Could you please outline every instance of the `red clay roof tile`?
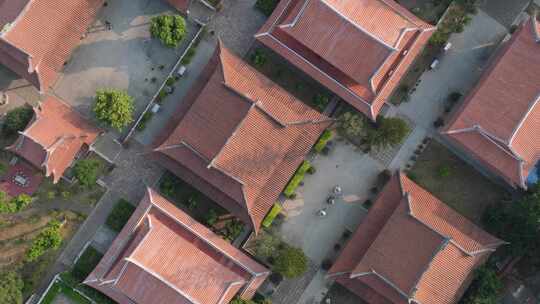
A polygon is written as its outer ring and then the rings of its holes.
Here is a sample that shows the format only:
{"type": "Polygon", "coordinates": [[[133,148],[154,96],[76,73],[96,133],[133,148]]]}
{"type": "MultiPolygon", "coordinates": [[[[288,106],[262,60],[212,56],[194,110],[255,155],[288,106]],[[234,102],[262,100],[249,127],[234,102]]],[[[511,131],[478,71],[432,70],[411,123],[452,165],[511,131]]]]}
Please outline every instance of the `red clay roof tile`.
{"type": "Polygon", "coordinates": [[[208,82],[202,87],[197,88],[197,93],[189,96],[192,104],[183,106],[181,118],[176,127],[172,127],[167,138],[159,143],[155,151],[169,159],[157,158],[167,167],[180,177],[187,178],[185,170],[189,171],[201,180],[193,181],[191,177],[186,180],[241,219],[248,222],[257,230],[263,218],[269,210],[290,178],[320,134],[331,122],[328,118],[311,109],[289,94],[221,46],[219,45],[214,58],[206,69],[208,82]],[[231,207],[231,201],[238,205],[231,207]],[[228,198],[223,201],[223,194],[228,198]]]}
{"type": "Polygon", "coordinates": [[[34,109],[35,115],[32,121],[12,146],[8,147],[8,149],[24,158],[38,168],[44,168],[46,176],[52,175],[53,181],[56,182],[61,178],[64,172],[70,165],[79,151],[83,148],[92,145],[101,131],[60,100],[49,95],[38,107],[34,109]]]}
{"type": "Polygon", "coordinates": [[[513,36],[494,57],[488,68],[477,85],[469,95],[444,132],[454,141],[464,148],[488,167],[500,175],[512,186],[526,187],[524,182],[530,169],[535,165],[540,158],[540,136],[537,131],[540,126],[540,60],[540,42],[536,38],[534,18],[529,18],[513,35],[513,36]],[[475,136],[465,133],[476,133],[475,136]]]}
{"type": "Polygon", "coordinates": [[[150,304],[155,303],[216,304],[227,303],[239,292],[243,298],[250,298],[269,273],[265,268],[197,222],[151,189],[147,193],[128,222],[98,265],[84,282],[99,290],[120,303],[150,304]]]}
{"type": "Polygon", "coordinates": [[[99,9],[103,5],[103,0],[29,0],[31,1],[5,1],[0,8],[0,20],[13,20],[11,24],[0,36],[0,62],[8,67],[21,76],[25,78],[37,88],[43,92],[54,83],[59,72],[70,55],[71,51],[77,46],[82,36],[93,21],[99,9]],[[6,13],[2,12],[5,4],[11,9],[6,13]],[[28,2],[24,8],[20,9],[24,2],[28,2]],[[13,13],[18,13],[14,20],[13,13]],[[7,2],[15,3],[8,6],[7,2]]]}
{"type": "Polygon", "coordinates": [[[421,303],[454,303],[461,295],[472,271],[486,259],[503,242],[488,234],[450,208],[402,174],[396,174],[388,183],[332,268],[328,273],[369,303],[406,303],[410,300],[415,300],[421,303]]]}
{"type": "Polygon", "coordinates": [[[391,0],[336,1],[332,0],[282,0],[268,21],[259,31],[256,38],[327,87],[369,117],[374,120],[382,106],[414,59],[422,49],[433,32],[434,28],[419,19],[391,0]]]}

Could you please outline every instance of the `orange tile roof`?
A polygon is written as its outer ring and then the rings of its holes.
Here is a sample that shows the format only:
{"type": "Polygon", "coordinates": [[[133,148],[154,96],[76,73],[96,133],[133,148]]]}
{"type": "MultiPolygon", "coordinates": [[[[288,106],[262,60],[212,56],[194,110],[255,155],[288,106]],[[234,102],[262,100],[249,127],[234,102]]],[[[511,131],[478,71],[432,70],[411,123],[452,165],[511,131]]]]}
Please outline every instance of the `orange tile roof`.
{"type": "Polygon", "coordinates": [[[24,158],[38,168],[44,168],[46,176],[52,176],[55,183],[61,178],[64,172],[71,164],[79,151],[92,145],[101,131],[60,100],[52,96],[47,96],[45,100],[36,108],[34,108],[34,118],[26,129],[21,134],[15,143],[6,149],[24,158]]]}
{"type": "Polygon", "coordinates": [[[214,57],[207,67],[203,82],[208,79],[204,86],[200,86],[185,99],[190,104],[181,106],[182,113],[155,149],[158,158],[165,166],[257,230],[262,220],[273,204],[298,166],[322,132],[331,123],[330,119],[308,107],[235,56],[223,47],[219,46],[214,57]]]}
{"type": "Polygon", "coordinates": [[[149,189],[126,225],[115,240],[105,255],[84,283],[97,289],[121,304],[157,304],[166,303],[189,304],[215,304],[228,303],[237,294],[246,299],[251,298],[256,290],[268,275],[269,271],[173,205],[153,190],[149,189]]]}
{"type": "Polygon", "coordinates": [[[529,171],[533,168],[540,158],[540,135],[537,131],[540,127],[540,42],[536,30],[539,26],[535,18],[529,18],[521,26],[512,37],[495,56],[478,84],[469,95],[448,126],[443,132],[454,142],[464,148],[494,172],[502,177],[511,185],[526,188],[525,182],[529,171]]]}
{"type": "Polygon", "coordinates": [[[435,28],[425,23],[392,0],[347,0],[343,1],[331,0],[282,0],[267,22],[256,35],[257,39],[284,57],[289,61],[317,80],[372,119],[376,117],[383,104],[398,84],[403,75],[427,42],[435,28]]]}
{"type": "Polygon", "coordinates": [[[103,0],[28,0],[26,1],[4,1],[0,7],[0,22],[7,22],[5,29],[0,35],[0,63],[6,66],[21,76],[25,78],[43,93],[54,83],[65,62],[69,57],[71,52],[78,44],[82,36],[93,21],[98,11],[103,4],[103,0]]]}
{"type": "Polygon", "coordinates": [[[426,304],[432,303],[443,304],[455,303],[462,294],[473,270],[486,260],[489,255],[503,242],[485,232],[400,173],[395,175],[385,187],[369,212],[330,271],[330,276],[335,277],[337,281],[350,289],[369,303],[408,303],[412,300],[426,304]]]}

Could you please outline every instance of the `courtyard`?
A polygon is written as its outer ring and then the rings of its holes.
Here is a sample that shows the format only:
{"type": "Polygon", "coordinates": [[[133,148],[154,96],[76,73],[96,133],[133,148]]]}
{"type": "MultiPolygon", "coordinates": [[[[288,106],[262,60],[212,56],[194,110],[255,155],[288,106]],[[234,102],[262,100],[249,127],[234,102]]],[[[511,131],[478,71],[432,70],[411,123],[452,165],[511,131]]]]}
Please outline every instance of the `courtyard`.
{"type": "MultiPolygon", "coordinates": [[[[149,30],[150,18],[162,14],[174,14],[178,13],[165,0],[159,1],[137,0],[110,1],[107,6],[103,7],[96,21],[90,28],[86,36],[75,50],[53,88],[53,93],[70,104],[78,111],[87,117],[92,117],[92,107],[96,89],[109,88],[126,90],[134,99],[135,106],[134,117],[138,117],[167,76],[180,56],[186,49],[200,27],[195,21],[186,18],[187,33],[180,45],[174,49],[165,47],[157,40],[151,38],[149,30]],[[106,22],[110,22],[112,28],[107,30],[106,22]]],[[[124,132],[129,129],[125,127],[124,132]]]]}

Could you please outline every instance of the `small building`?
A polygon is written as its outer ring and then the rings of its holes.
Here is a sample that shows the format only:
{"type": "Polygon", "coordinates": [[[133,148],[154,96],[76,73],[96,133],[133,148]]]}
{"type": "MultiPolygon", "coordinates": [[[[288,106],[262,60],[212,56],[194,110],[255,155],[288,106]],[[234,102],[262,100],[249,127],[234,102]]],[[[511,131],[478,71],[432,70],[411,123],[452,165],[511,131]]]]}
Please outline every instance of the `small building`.
{"type": "Polygon", "coordinates": [[[527,188],[528,183],[538,182],[540,168],[535,167],[540,159],[540,25],[536,18],[529,18],[522,23],[509,40],[504,43],[493,57],[477,85],[473,88],[442,133],[459,149],[513,187],[527,188]]]}
{"type": "Polygon", "coordinates": [[[0,2],[0,63],[28,81],[42,93],[52,86],[56,80],[59,72],[69,58],[72,51],[78,44],[90,25],[94,22],[95,16],[103,4],[104,0],[9,0],[0,2]]]}
{"type": "Polygon", "coordinates": [[[226,304],[237,295],[245,299],[250,299],[269,274],[269,271],[239,250],[205,227],[149,188],[146,194],[129,220],[99,263],[84,283],[100,291],[120,304],[226,304]]]}
{"type": "Polygon", "coordinates": [[[411,303],[434,304],[444,304],[457,303],[471,281],[474,270],[485,262],[491,254],[504,242],[487,233],[449,207],[401,173],[393,176],[381,192],[366,216],[330,270],[328,275],[370,304],[407,304],[411,303]]]}
{"type": "Polygon", "coordinates": [[[26,128],[14,143],[6,149],[21,157],[37,168],[42,169],[47,177],[50,175],[54,183],[58,182],[63,175],[66,169],[71,166],[74,160],[88,151],[102,131],[95,127],[70,107],[60,100],[52,96],[47,96],[44,101],[34,108],[34,117],[26,128]]]}
{"type": "Polygon", "coordinates": [[[374,121],[383,105],[398,86],[402,77],[422,50],[436,28],[426,23],[392,0],[282,0],[266,23],[255,36],[257,40],[285,58],[291,63],[325,86],[374,121]]]}
{"type": "Polygon", "coordinates": [[[278,198],[281,192],[320,135],[332,122],[329,118],[310,108],[248,65],[220,44],[201,75],[184,98],[179,108],[153,147],[152,157],[165,167],[257,231],[264,217],[278,198]]]}

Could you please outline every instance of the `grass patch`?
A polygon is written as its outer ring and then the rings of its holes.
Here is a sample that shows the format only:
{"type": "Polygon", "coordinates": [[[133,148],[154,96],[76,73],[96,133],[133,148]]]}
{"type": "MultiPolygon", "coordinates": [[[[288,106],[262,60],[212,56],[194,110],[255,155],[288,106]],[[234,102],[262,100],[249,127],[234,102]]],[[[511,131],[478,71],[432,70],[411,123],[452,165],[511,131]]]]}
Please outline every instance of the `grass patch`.
{"type": "Polygon", "coordinates": [[[307,171],[311,168],[311,164],[306,160],[304,160],[291,179],[285,188],[284,192],[283,192],[286,197],[290,198],[294,198],[295,194],[295,192],[297,188],[303,180],[307,171]]]}
{"type": "Polygon", "coordinates": [[[120,232],[131,216],[135,210],[135,206],[130,203],[124,199],[120,199],[116,204],[106,220],[106,225],[113,230],[117,232],[120,232]]]}
{"type": "Polygon", "coordinates": [[[506,195],[506,191],[500,186],[492,182],[478,172],[472,167],[459,158],[440,143],[432,140],[423,152],[418,158],[415,165],[408,173],[409,177],[444,202],[461,214],[468,218],[477,224],[481,226],[481,218],[487,206],[502,201],[506,195]]]}
{"type": "Polygon", "coordinates": [[[51,288],[41,303],[44,304],[51,304],[58,295],[61,294],[65,296],[75,303],[80,304],[92,304],[91,302],[75,291],[70,287],[63,282],[58,279],[51,287],[51,288]]]}
{"type": "Polygon", "coordinates": [[[83,281],[92,271],[97,265],[103,256],[103,255],[93,247],[89,246],[80,257],[77,262],[74,266],[72,272],[73,276],[80,281],[83,281]]]}
{"type": "Polygon", "coordinates": [[[267,228],[270,227],[274,220],[276,218],[283,208],[279,203],[274,203],[274,204],[269,213],[267,214],[262,223],[262,226],[267,228]]]}
{"type": "Polygon", "coordinates": [[[251,50],[246,56],[246,61],[261,73],[303,102],[314,109],[320,112],[322,111],[333,95],[327,89],[295,67],[289,64],[286,60],[268,48],[262,46],[251,50]]]}

